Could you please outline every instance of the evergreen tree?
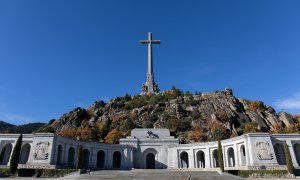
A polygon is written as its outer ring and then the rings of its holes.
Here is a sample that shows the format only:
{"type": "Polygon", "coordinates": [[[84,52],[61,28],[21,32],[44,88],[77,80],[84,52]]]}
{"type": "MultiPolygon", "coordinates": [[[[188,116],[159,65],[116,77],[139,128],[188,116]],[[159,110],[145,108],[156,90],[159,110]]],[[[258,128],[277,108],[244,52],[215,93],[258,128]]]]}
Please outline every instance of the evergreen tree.
{"type": "Polygon", "coordinates": [[[79,145],[77,154],[77,158],[76,169],[77,170],[82,168],[82,158],[83,150],[81,145],[79,145]]]}
{"type": "Polygon", "coordinates": [[[284,147],[285,159],[286,163],[288,172],[292,174],[294,173],[294,168],[291,157],[290,153],[289,148],[286,142],[285,143],[284,147]]]}
{"type": "Polygon", "coordinates": [[[222,172],[224,172],[224,166],[223,155],[222,148],[220,140],[218,140],[218,156],[219,166],[222,172]]]}
{"type": "Polygon", "coordinates": [[[20,153],[22,145],[22,134],[20,134],[20,135],[16,142],[11,158],[10,163],[10,170],[11,174],[13,174],[14,175],[17,171],[18,163],[19,161],[20,153]]]}

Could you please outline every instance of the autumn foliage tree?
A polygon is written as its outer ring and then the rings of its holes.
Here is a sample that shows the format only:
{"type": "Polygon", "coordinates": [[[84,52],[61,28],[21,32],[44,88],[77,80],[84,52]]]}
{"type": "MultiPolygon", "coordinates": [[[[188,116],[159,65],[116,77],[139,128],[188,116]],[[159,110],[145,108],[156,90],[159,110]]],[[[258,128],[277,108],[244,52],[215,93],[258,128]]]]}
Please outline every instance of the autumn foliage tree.
{"type": "Polygon", "coordinates": [[[118,143],[119,139],[123,136],[122,135],[117,129],[113,129],[113,130],[109,132],[105,138],[105,142],[109,144],[114,144],[118,143]]]}
{"type": "Polygon", "coordinates": [[[91,128],[86,127],[84,128],[78,128],[76,134],[79,139],[85,141],[90,141],[92,137],[92,132],[91,128]]]}
{"type": "Polygon", "coordinates": [[[77,134],[76,131],[77,133],[77,128],[70,128],[62,130],[58,133],[58,135],[69,138],[76,139],[77,134]]]}
{"type": "Polygon", "coordinates": [[[208,124],[208,128],[210,132],[211,140],[221,140],[225,139],[229,137],[229,135],[227,131],[225,126],[216,122],[212,122],[208,124]]]}
{"type": "Polygon", "coordinates": [[[196,125],[192,127],[191,131],[188,132],[188,140],[190,141],[197,142],[201,142],[203,139],[204,133],[203,135],[203,130],[199,124],[196,124],[196,125]]]}

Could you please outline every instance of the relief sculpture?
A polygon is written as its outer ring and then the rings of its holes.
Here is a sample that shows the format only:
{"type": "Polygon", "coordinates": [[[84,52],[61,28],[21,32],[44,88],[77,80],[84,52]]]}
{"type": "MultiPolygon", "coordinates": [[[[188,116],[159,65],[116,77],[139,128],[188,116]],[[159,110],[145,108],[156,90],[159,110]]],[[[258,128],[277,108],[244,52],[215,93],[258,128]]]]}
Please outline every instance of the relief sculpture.
{"type": "Polygon", "coordinates": [[[47,159],[49,154],[48,152],[48,148],[50,143],[48,142],[38,142],[36,146],[35,152],[34,154],[34,158],[37,160],[45,160],[47,159]]]}
{"type": "Polygon", "coordinates": [[[257,155],[259,160],[271,160],[273,159],[273,155],[270,151],[269,144],[268,142],[257,142],[256,145],[257,151],[257,155]]]}

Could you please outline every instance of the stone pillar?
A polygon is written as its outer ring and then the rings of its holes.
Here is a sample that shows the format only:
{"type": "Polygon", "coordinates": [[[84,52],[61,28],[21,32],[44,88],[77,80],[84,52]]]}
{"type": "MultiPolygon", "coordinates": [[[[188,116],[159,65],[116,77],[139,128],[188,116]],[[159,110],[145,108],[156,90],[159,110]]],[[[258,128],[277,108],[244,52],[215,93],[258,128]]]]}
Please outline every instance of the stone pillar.
{"type": "Polygon", "coordinates": [[[289,148],[290,153],[293,164],[294,167],[298,167],[299,165],[297,162],[297,161],[294,148],[292,143],[291,140],[287,140],[286,142],[289,148]]]}
{"type": "Polygon", "coordinates": [[[239,167],[241,163],[240,162],[240,154],[238,144],[235,143],[233,149],[234,147],[234,154],[235,162],[235,166],[232,167],[239,167]]]}

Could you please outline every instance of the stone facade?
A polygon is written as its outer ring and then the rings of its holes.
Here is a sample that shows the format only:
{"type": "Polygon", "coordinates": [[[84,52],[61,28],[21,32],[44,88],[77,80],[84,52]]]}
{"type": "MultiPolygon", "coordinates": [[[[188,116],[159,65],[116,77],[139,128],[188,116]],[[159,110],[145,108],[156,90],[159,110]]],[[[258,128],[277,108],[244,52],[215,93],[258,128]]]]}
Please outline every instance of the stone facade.
{"type": "MultiPolygon", "coordinates": [[[[134,168],[141,169],[151,168],[160,169],[170,169],[187,168],[193,170],[218,170],[217,146],[217,142],[212,142],[189,144],[179,144],[179,140],[170,135],[169,129],[133,129],[130,136],[120,140],[120,144],[109,144],[80,141],[62,137],[54,134],[48,133],[24,134],[19,164],[19,168],[38,169],[74,168],[77,160],[77,149],[80,144],[83,148],[83,167],[87,169],[130,169],[134,168]]],[[[300,162],[300,134],[280,134],[252,133],[221,141],[225,166],[225,170],[269,169],[286,169],[284,153],[284,141],[288,144],[294,167],[299,168],[300,162]]],[[[19,135],[17,134],[0,134],[0,166],[8,166],[14,146],[19,135]]]]}

